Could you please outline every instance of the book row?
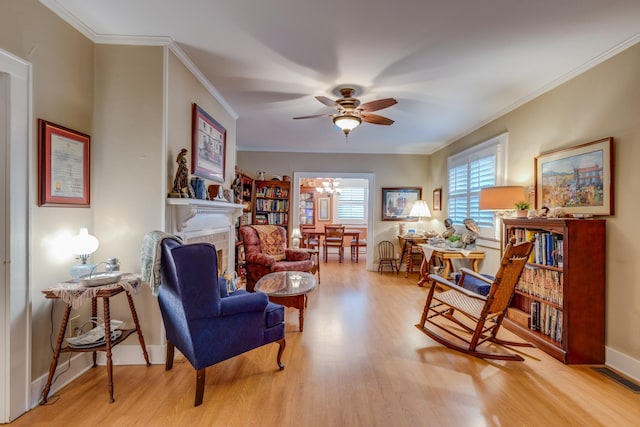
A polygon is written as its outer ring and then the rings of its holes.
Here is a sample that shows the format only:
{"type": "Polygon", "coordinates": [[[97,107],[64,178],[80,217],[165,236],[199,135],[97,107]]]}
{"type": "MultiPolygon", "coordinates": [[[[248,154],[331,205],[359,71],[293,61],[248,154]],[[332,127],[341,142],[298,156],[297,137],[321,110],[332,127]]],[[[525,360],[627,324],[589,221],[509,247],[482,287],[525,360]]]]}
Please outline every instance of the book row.
{"type": "Polygon", "coordinates": [[[527,265],[524,269],[516,289],[522,292],[559,305],[563,305],[563,272],[527,265]]]}
{"type": "Polygon", "coordinates": [[[285,199],[288,198],[288,193],[289,193],[288,189],[279,187],[258,187],[256,190],[256,196],[259,197],[281,198],[285,199]]]}
{"type": "Polygon", "coordinates": [[[529,258],[529,262],[539,264],[563,268],[564,255],[563,246],[563,236],[560,234],[537,230],[531,230],[523,228],[514,228],[513,233],[518,242],[529,240],[534,236],[536,237],[533,250],[529,258]]]}
{"type": "Polygon", "coordinates": [[[557,343],[562,343],[562,332],[563,314],[562,310],[556,308],[546,304],[535,301],[531,303],[531,321],[530,328],[550,338],[557,343]]]}
{"type": "Polygon", "coordinates": [[[288,200],[282,200],[260,199],[256,199],[256,210],[261,211],[278,211],[282,212],[288,210],[289,206],[288,200]]]}
{"type": "Polygon", "coordinates": [[[256,224],[260,224],[287,225],[288,223],[288,213],[277,213],[276,212],[272,213],[256,214],[255,219],[256,217],[256,224]]]}

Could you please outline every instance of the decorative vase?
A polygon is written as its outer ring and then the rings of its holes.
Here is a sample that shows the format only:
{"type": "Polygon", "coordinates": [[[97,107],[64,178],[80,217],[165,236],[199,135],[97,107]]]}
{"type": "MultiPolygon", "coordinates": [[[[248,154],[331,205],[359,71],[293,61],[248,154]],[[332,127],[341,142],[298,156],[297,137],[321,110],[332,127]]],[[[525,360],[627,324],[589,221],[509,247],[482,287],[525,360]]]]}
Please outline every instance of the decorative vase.
{"type": "Polygon", "coordinates": [[[191,184],[194,190],[195,195],[197,199],[206,199],[206,195],[205,184],[203,179],[197,177],[193,177],[191,180],[191,184]]]}

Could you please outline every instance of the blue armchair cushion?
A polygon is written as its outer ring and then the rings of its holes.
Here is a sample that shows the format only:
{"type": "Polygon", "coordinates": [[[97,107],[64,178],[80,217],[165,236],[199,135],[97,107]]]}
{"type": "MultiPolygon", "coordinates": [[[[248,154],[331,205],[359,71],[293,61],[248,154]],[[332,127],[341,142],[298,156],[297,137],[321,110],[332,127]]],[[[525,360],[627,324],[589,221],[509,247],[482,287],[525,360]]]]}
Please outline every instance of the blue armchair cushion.
{"type": "MultiPolygon", "coordinates": [[[[489,293],[491,285],[476,278],[468,275],[465,276],[463,283],[459,283],[462,273],[455,273],[455,283],[466,289],[481,295],[485,296],[489,293]]],[[[483,276],[493,281],[494,276],[486,274],[480,274],[483,276]]]]}

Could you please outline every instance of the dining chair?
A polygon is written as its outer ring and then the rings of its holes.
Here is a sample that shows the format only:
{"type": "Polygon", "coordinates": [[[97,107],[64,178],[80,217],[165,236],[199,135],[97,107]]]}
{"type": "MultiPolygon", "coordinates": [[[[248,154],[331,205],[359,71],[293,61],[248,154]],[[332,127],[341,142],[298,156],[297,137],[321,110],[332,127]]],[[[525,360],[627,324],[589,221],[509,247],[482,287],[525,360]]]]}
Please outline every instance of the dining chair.
{"type": "Polygon", "coordinates": [[[399,274],[398,260],[395,255],[395,246],[391,241],[385,240],[380,242],[379,242],[377,246],[379,258],[378,271],[381,275],[386,263],[391,267],[392,272],[396,271],[396,274],[399,274]]]}
{"type": "Polygon", "coordinates": [[[314,234],[315,229],[315,225],[300,225],[300,229],[303,236],[303,240],[302,241],[303,247],[308,248],[314,249],[319,248],[320,240],[319,234],[314,234]]]}
{"type": "Polygon", "coordinates": [[[344,256],[344,235],[345,227],[342,225],[325,225],[325,235],[323,245],[323,259],[325,263],[327,262],[328,252],[328,248],[337,248],[339,251],[339,262],[342,263],[344,256]]]}

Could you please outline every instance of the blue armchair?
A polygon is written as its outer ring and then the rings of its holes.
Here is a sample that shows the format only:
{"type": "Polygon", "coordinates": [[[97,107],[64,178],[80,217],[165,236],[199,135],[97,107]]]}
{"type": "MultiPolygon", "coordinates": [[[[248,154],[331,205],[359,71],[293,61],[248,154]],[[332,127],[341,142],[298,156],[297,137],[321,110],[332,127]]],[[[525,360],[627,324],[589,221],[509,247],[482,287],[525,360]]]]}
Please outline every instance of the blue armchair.
{"type": "Polygon", "coordinates": [[[162,283],[159,289],[158,299],[167,337],[167,354],[165,370],[171,370],[173,363],[174,347],[180,351],[196,370],[196,389],[194,406],[199,406],[203,400],[206,367],[269,343],[276,342],[280,345],[276,360],[280,370],[284,369],[281,359],[285,347],[284,318],[284,307],[270,302],[265,294],[238,290],[228,294],[225,280],[217,276],[218,266],[215,246],[207,243],[182,244],[172,239],[164,239],[161,244],[162,250],[161,261],[162,283]]]}

